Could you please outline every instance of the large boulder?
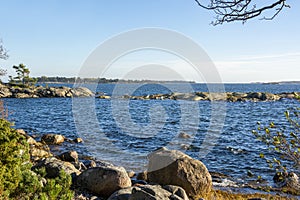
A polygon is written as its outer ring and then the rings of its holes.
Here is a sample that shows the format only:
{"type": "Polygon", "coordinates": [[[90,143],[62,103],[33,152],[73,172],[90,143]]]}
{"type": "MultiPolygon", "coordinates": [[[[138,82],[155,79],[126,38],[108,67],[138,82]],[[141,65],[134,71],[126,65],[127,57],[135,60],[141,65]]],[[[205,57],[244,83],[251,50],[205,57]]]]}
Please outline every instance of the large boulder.
{"type": "Polygon", "coordinates": [[[80,170],[76,169],[74,165],[68,162],[65,162],[58,159],[54,157],[49,157],[51,158],[45,158],[41,160],[32,168],[40,168],[45,167],[47,173],[47,177],[52,178],[58,177],[60,173],[61,170],[65,171],[68,174],[75,176],[80,174],[80,170]]]}
{"type": "Polygon", "coordinates": [[[124,188],[131,187],[131,180],[128,176],[127,172],[126,171],[123,167],[109,166],[99,166],[101,167],[90,168],[86,170],[79,175],[77,179],[77,184],[81,189],[85,189],[93,193],[94,194],[104,197],[108,197],[116,191],[121,189],[124,188]]]}
{"type": "Polygon", "coordinates": [[[200,161],[196,160],[181,152],[176,150],[169,150],[165,148],[161,148],[148,156],[149,160],[149,164],[148,169],[147,178],[149,182],[157,183],[163,185],[176,185],[182,187],[186,191],[189,196],[194,197],[200,195],[205,194],[210,192],[212,187],[212,179],[205,165],[200,161]]]}
{"type": "Polygon", "coordinates": [[[108,200],[139,200],[143,199],[156,200],[171,200],[169,199],[176,200],[188,200],[188,197],[185,192],[181,187],[169,185],[165,186],[155,185],[144,185],[140,186],[137,186],[129,188],[122,189],[116,192],[109,197],[108,200]]]}

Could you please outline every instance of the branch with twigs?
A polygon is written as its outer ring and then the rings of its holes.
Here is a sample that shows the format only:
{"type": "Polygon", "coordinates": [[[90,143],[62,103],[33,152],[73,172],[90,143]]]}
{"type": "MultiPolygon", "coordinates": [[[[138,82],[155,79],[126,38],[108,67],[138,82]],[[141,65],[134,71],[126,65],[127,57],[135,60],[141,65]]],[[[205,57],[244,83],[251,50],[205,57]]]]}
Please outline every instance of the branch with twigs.
{"type": "Polygon", "coordinates": [[[260,16],[264,12],[268,10],[273,12],[270,17],[264,17],[260,19],[267,20],[272,20],[285,8],[291,8],[286,2],[288,0],[278,0],[268,5],[262,6],[258,6],[255,0],[212,0],[206,5],[200,0],[195,0],[196,3],[201,7],[208,10],[213,10],[216,15],[216,20],[212,22],[213,25],[217,25],[222,24],[226,22],[240,21],[244,23],[248,20],[260,16]]]}

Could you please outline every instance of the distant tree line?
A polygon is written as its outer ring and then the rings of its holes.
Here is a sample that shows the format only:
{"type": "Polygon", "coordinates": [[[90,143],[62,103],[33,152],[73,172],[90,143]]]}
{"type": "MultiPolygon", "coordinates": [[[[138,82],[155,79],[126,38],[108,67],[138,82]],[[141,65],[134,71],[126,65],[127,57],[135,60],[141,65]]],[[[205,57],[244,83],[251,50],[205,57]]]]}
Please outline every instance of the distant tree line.
{"type": "Polygon", "coordinates": [[[120,79],[115,79],[97,78],[88,78],[70,77],[60,77],[58,76],[54,77],[40,76],[42,77],[37,77],[37,82],[40,83],[76,83],[74,82],[83,83],[112,83],[120,81],[118,80],[120,79]]]}
{"type": "MultiPolygon", "coordinates": [[[[123,83],[149,83],[166,82],[179,83],[184,82],[188,82],[186,81],[165,81],[147,80],[131,80],[117,79],[99,78],[89,78],[71,77],[57,77],[59,76],[53,77],[42,76],[40,77],[36,77],[37,83],[80,83],[123,83]]],[[[191,83],[193,82],[191,81],[190,81],[191,83]]]]}

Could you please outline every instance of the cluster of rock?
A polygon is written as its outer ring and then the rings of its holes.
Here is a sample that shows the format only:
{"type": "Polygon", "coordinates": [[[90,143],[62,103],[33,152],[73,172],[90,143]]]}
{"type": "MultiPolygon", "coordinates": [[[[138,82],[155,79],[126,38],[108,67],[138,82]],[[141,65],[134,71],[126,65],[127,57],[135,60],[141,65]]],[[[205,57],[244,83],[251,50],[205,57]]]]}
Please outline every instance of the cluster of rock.
{"type": "Polygon", "coordinates": [[[147,172],[140,173],[137,177],[134,173],[127,172],[123,167],[115,166],[109,163],[91,161],[80,161],[76,151],[68,151],[58,155],[51,153],[48,145],[59,145],[65,142],[72,142],[83,141],[79,139],[69,140],[61,135],[51,134],[46,134],[41,137],[41,141],[37,141],[32,137],[26,134],[23,130],[19,130],[20,133],[25,135],[30,146],[30,151],[31,159],[34,164],[33,168],[38,168],[45,167],[47,173],[47,177],[52,178],[58,177],[61,169],[72,176],[75,190],[77,194],[76,199],[89,200],[94,194],[94,198],[104,198],[112,200],[122,200],[129,199],[133,200],[144,199],[166,199],[185,200],[198,198],[207,193],[212,189],[212,180],[209,172],[203,163],[188,156],[180,151],[170,150],[162,148],[149,155],[149,167],[147,172]]]}
{"type": "Polygon", "coordinates": [[[0,98],[31,98],[48,97],[46,98],[53,97],[87,97],[94,96],[94,95],[89,89],[82,87],[77,88],[61,87],[45,87],[41,86],[31,87],[24,87],[26,88],[10,86],[0,83],[0,98]]]}
{"type": "MultiPolygon", "coordinates": [[[[202,101],[219,101],[238,102],[251,101],[255,102],[260,101],[277,101],[283,99],[295,99],[300,100],[300,92],[283,93],[275,94],[270,93],[266,92],[251,92],[247,93],[233,92],[218,93],[200,92],[196,92],[192,93],[181,93],[159,94],[153,94],[149,95],[137,96],[124,95],[116,98],[136,100],[179,100],[202,101]]],[[[104,95],[101,93],[95,94],[87,88],[81,87],[77,88],[63,87],[65,86],[57,87],[48,87],[38,86],[23,88],[22,87],[10,86],[6,84],[0,83],[0,98],[32,98],[47,97],[45,98],[54,97],[62,97],[66,98],[75,97],[89,97],[96,96],[96,98],[105,99],[111,99],[112,97],[108,95],[104,95]]]]}
{"type": "MultiPolygon", "coordinates": [[[[221,101],[236,102],[240,101],[242,102],[247,101],[251,101],[255,102],[260,101],[277,101],[283,99],[300,99],[300,92],[284,93],[274,94],[266,92],[251,92],[247,93],[233,92],[219,93],[199,92],[196,92],[192,93],[182,93],[160,94],[156,94],[140,96],[135,96],[125,95],[120,98],[126,99],[139,100],[179,100],[202,101],[221,101]]],[[[108,99],[111,97],[107,96],[99,96],[99,98],[104,99],[108,99]]]]}
{"type": "MultiPolygon", "coordinates": [[[[178,200],[201,199],[212,191],[212,178],[220,178],[219,174],[209,172],[206,167],[201,161],[194,159],[179,151],[175,150],[169,150],[165,148],[161,148],[148,155],[149,162],[147,171],[137,174],[133,172],[128,172],[122,167],[115,166],[109,163],[90,160],[80,160],[76,151],[68,151],[55,156],[50,151],[49,145],[54,146],[67,142],[78,143],[84,142],[79,137],[72,140],[68,139],[61,135],[53,134],[44,134],[39,142],[27,134],[22,130],[18,130],[19,133],[25,135],[30,148],[30,153],[33,164],[33,168],[38,168],[45,167],[48,178],[54,178],[59,177],[60,171],[63,170],[72,176],[74,189],[76,193],[75,200],[105,199],[112,200],[130,200],[151,199],[156,200],[167,199],[178,200]]],[[[299,185],[298,176],[293,174],[292,178],[286,180],[294,179],[291,181],[286,181],[284,187],[288,187],[299,192],[299,185]]]]}

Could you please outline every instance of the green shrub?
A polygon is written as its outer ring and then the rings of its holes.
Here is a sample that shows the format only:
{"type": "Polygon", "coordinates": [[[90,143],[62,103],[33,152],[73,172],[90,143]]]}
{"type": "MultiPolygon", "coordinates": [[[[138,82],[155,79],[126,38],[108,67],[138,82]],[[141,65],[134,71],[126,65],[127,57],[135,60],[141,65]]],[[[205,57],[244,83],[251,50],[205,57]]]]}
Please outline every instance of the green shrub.
{"type": "Polygon", "coordinates": [[[59,199],[72,199],[75,193],[70,189],[72,182],[72,177],[61,170],[59,177],[52,179],[45,179],[46,175],[46,169],[42,168],[34,172],[31,169],[32,165],[30,161],[29,146],[26,140],[26,137],[16,131],[15,129],[11,128],[11,124],[6,119],[0,119],[0,199],[25,199],[23,200],[38,199],[52,200],[59,199]]]}
{"type": "Polygon", "coordinates": [[[6,119],[0,119],[0,197],[8,198],[11,194],[18,186],[22,178],[23,172],[30,170],[31,166],[29,159],[30,159],[29,152],[29,147],[25,137],[9,126],[11,125],[6,119]]]}
{"type": "Polygon", "coordinates": [[[293,169],[299,169],[300,165],[300,140],[299,136],[300,126],[300,108],[292,108],[285,111],[285,116],[290,126],[288,130],[284,127],[278,126],[272,121],[268,126],[262,127],[260,123],[258,123],[257,131],[253,131],[253,133],[256,137],[258,139],[267,145],[269,150],[272,152],[276,152],[278,156],[272,158],[268,158],[261,152],[260,157],[265,159],[268,164],[270,168],[274,168],[278,172],[288,173],[289,171],[293,171],[293,169]]]}
{"type": "MultiPolygon", "coordinates": [[[[57,177],[53,179],[46,179],[46,185],[40,189],[36,195],[35,194],[35,198],[40,199],[47,199],[52,200],[61,199],[68,200],[73,198],[74,197],[74,193],[70,188],[72,184],[72,177],[68,174],[66,174],[63,170],[61,171],[60,172],[59,177],[57,177]]],[[[41,168],[36,170],[37,173],[44,178],[47,174],[45,168],[41,168]]]]}
{"type": "Polygon", "coordinates": [[[289,126],[286,127],[282,125],[278,126],[273,121],[267,126],[262,126],[259,122],[257,130],[253,130],[253,133],[256,137],[258,139],[267,145],[268,149],[274,156],[272,157],[265,152],[260,154],[260,157],[265,160],[269,167],[277,172],[273,179],[273,180],[283,186],[288,186],[281,189],[283,190],[281,191],[299,195],[300,194],[298,182],[296,179],[292,178],[294,172],[299,172],[300,164],[300,108],[292,108],[285,111],[285,116],[288,122],[289,126]]]}

